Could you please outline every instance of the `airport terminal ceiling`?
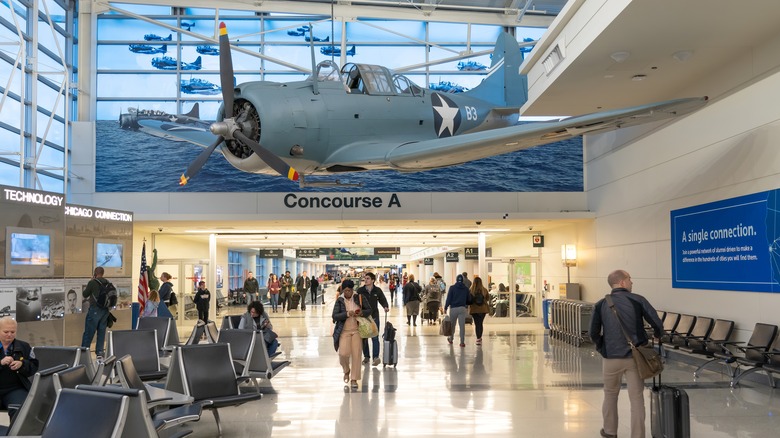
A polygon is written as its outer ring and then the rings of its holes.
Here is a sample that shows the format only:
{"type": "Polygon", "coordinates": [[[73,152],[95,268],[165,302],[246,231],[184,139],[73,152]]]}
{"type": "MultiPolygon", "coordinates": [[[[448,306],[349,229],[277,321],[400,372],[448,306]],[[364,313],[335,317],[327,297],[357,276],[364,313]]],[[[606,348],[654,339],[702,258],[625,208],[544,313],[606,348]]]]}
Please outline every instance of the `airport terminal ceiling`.
{"type": "MultiPolygon", "coordinates": [[[[487,246],[509,239],[532,239],[532,235],[542,235],[554,233],[556,229],[592,220],[587,218],[574,219],[444,220],[404,220],[336,221],[324,220],[266,221],[153,221],[135,220],[136,233],[160,236],[172,236],[183,239],[207,243],[211,233],[218,234],[218,244],[227,246],[232,250],[249,252],[258,248],[277,249],[326,248],[334,247],[357,248],[373,247],[378,248],[401,247],[403,255],[427,250],[431,256],[468,247],[478,247],[477,237],[479,232],[485,232],[487,246]]],[[[537,254],[513,254],[517,256],[537,256],[537,254]]]]}

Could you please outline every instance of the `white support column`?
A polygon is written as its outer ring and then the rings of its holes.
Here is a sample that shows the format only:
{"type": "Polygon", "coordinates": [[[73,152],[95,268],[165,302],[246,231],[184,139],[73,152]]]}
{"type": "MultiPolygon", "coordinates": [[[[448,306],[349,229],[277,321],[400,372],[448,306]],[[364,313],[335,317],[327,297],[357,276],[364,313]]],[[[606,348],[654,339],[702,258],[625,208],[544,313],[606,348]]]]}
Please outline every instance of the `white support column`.
{"type": "Polygon", "coordinates": [[[477,272],[482,280],[484,286],[488,288],[487,269],[487,263],[485,259],[486,249],[486,236],[484,232],[480,232],[478,235],[478,251],[479,257],[478,264],[478,268],[477,272]]]}
{"type": "Polygon", "coordinates": [[[208,318],[212,321],[216,321],[216,311],[217,307],[216,298],[216,277],[217,255],[217,235],[213,233],[209,235],[209,272],[207,275],[207,282],[206,286],[211,293],[211,304],[209,308],[209,313],[208,318]]]}

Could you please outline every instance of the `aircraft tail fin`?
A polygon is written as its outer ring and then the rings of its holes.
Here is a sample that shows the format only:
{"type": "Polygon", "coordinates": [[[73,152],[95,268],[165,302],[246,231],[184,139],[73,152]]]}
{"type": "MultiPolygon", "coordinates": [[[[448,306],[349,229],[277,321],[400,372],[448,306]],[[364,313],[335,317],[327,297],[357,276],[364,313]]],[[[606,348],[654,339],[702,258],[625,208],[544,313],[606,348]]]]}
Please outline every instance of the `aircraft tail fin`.
{"type": "Polygon", "coordinates": [[[527,77],[520,73],[520,66],[523,60],[522,54],[515,38],[506,33],[501,33],[498,38],[494,50],[490,70],[486,78],[476,87],[466,93],[474,97],[490,102],[499,107],[506,107],[519,108],[528,100],[528,93],[527,77]]]}
{"type": "Polygon", "coordinates": [[[194,62],[193,64],[198,67],[201,67],[202,63],[202,61],[201,56],[198,56],[194,62]]]}
{"type": "Polygon", "coordinates": [[[196,102],[193,107],[188,113],[182,115],[184,116],[199,119],[199,104],[200,103],[196,102]]]}
{"type": "Polygon", "coordinates": [[[167,44],[163,44],[161,48],[161,53],[167,53],[167,44]]]}

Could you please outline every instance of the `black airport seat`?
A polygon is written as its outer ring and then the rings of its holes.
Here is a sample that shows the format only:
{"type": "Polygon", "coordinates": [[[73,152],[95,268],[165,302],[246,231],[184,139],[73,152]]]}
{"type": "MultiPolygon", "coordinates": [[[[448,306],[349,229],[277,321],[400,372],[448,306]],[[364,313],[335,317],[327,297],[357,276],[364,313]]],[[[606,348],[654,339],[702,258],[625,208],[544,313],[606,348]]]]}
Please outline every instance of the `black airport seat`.
{"type": "Polygon", "coordinates": [[[136,368],[142,380],[147,381],[159,380],[165,377],[168,370],[162,367],[160,361],[156,330],[118,330],[116,331],[109,331],[109,354],[118,357],[122,357],[128,354],[132,356],[136,368]]]}
{"type": "Polygon", "coordinates": [[[136,370],[131,355],[126,355],[116,361],[116,370],[121,386],[128,389],[143,390],[146,395],[147,404],[151,407],[155,407],[159,405],[167,406],[190,405],[194,399],[184,394],[167,390],[154,384],[144,383],[141,379],[136,370]]]}
{"type": "Polygon", "coordinates": [[[94,437],[117,438],[122,437],[128,411],[129,398],[125,395],[86,391],[66,388],[59,392],[52,413],[47,422],[42,434],[42,438],[60,438],[72,433],[83,434],[94,437]]]}
{"type": "Polygon", "coordinates": [[[54,385],[55,389],[58,393],[65,388],[73,389],[78,385],[88,385],[92,383],[92,379],[87,374],[85,365],[78,365],[73,367],[54,373],[54,385]]]}
{"type": "Polygon", "coordinates": [[[157,330],[157,343],[159,350],[159,354],[162,356],[166,356],[170,354],[171,346],[180,344],[175,322],[172,318],[164,317],[142,317],[144,318],[139,318],[136,327],[137,330],[157,330]]]}
{"type": "Polygon", "coordinates": [[[155,438],[162,437],[169,438],[186,436],[192,433],[191,429],[181,428],[170,430],[175,426],[191,421],[198,421],[200,417],[200,406],[186,406],[187,410],[177,409],[166,410],[153,414],[147,402],[147,396],[143,390],[111,386],[106,387],[85,385],[80,385],[76,388],[81,391],[101,392],[128,396],[128,412],[122,436],[124,438],[155,438]],[[165,430],[169,432],[160,433],[165,430]]]}
{"type": "MultiPolygon", "coordinates": [[[[669,331],[661,339],[663,343],[668,344],[676,345],[675,338],[683,338],[690,335],[697,319],[695,315],[682,314],[679,318],[678,323],[673,331],[669,331]]],[[[682,341],[676,341],[684,344],[684,340],[682,341]]]]}
{"type": "Polygon", "coordinates": [[[752,373],[763,370],[766,372],[770,386],[774,387],[774,381],[771,371],[763,368],[770,364],[774,355],[780,352],[780,337],[775,337],[771,345],[767,349],[762,349],[761,346],[752,347],[743,347],[737,346],[737,348],[744,352],[744,357],[738,357],[736,360],[736,367],[734,371],[734,376],[729,384],[732,388],[736,386],[742,378],[752,373]],[[750,367],[743,372],[741,369],[742,366],[750,367]]]}
{"type": "Polygon", "coordinates": [[[227,329],[238,329],[242,315],[228,315],[223,317],[223,320],[221,325],[220,330],[227,329]]]}
{"type": "MultiPolygon", "coordinates": [[[[729,364],[736,362],[738,358],[753,360],[764,360],[763,353],[768,351],[776,336],[778,327],[775,325],[760,323],[756,323],[752,333],[748,341],[744,347],[738,345],[743,342],[731,341],[718,342],[717,345],[720,351],[715,351],[711,353],[712,359],[704,363],[694,372],[694,376],[698,376],[701,370],[712,363],[718,362],[724,364],[729,370],[729,375],[733,380],[739,370],[739,364],[732,370],[729,364]],[[744,355],[740,356],[733,351],[738,349],[742,350],[744,355]]],[[[708,351],[710,347],[708,342],[708,351]]]]}
{"type": "Polygon", "coordinates": [[[683,336],[684,335],[679,335],[672,337],[672,342],[674,348],[681,349],[689,347],[692,344],[699,348],[703,348],[703,343],[709,337],[713,327],[714,321],[712,318],[706,317],[697,317],[696,321],[689,335],[683,336]]]}
{"type": "Polygon", "coordinates": [[[236,406],[259,399],[263,396],[260,392],[248,393],[241,393],[239,383],[249,380],[246,376],[237,378],[228,344],[214,343],[215,344],[188,345],[175,348],[170,369],[166,383],[166,389],[192,396],[196,403],[201,403],[204,409],[212,409],[218,429],[218,436],[223,435],[218,412],[219,407],[236,406]]]}
{"type": "Polygon", "coordinates": [[[73,367],[81,363],[81,357],[82,351],[80,347],[45,346],[37,346],[32,348],[36,358],[39,362],[39,369],[47,369],[64,363],[67,367],[73,367]]]}

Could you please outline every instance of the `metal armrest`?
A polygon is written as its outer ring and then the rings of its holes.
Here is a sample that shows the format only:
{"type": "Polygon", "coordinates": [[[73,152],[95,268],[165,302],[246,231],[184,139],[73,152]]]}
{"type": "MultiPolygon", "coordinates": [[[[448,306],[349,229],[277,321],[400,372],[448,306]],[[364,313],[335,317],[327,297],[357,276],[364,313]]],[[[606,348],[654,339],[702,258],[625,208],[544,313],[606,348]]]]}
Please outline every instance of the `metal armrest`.
{"type": "Polygon", "coordinates": [[[716,344],[721,345],[731,345],[744,344],[747,342],[735,341],[725,341],[721,342],[715,342],[716,344]]]}

